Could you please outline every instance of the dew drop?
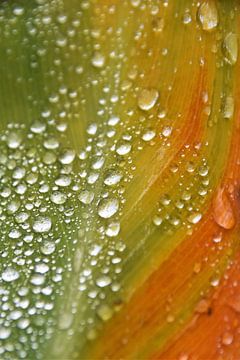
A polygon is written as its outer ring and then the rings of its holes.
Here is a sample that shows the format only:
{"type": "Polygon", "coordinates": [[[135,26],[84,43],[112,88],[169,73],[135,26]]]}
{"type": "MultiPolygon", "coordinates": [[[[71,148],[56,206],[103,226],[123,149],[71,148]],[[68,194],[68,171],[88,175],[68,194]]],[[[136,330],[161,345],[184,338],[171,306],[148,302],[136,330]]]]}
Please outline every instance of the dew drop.
{"type": "Polygon", "coordinates": [[[4,340],[8,338],[9,338],[10,334],[11,334],[11,330],[8,328],[4,327],[0,327],[0,340],[4,340]]]}
{"type": "Polygon", "coordinates": [[[116,150],[117,154],[121,156],[127,155],[131,150],[132,147],[130,143],[126,142],[122,142],[117,146],[116,150]]]}
{"type": "Polygon", "coordinates": [[[31,126],[31,128],[30,128],[32,132],[36,134],[40,134],[44,132],[46,129],[46,124],[40,121],[35,121],[31,126]]]}
{"type": "Polygon", "coordinates": [[[113,186],[117,184],[121,181],[122,177],[122,175],[119,171],[115,170],[109,170],[106,175],[106,176],[104,180],[104,184],[109,186],[113,186]]]}
{"type": "Polygon", "coordinates": [[[45,255],[52,255],[50,254],[54,253],[56,247],[54,243],[50,241],[44,241],[43,245],[41,247],[41,252],[45,255]]]}
{"type": "Polygon", "coordinates": [[[114,237],[118,235],[120,231],[120,223],[116,222],[115,223],[111,223],[109,224],[107,229],[106,230],[106,235],[110,237],[114,237]]]}
{"type": "Polygon", "coordinates": [[[202,214],[201,214],[197,212],[196,212],[192,214],[188,217],[188,221],[193,224],[197,224],[201,219],[202,218],[202,214]]]}
{"type": "Polygon", "coordinates": [[[204,1],[200,6],[198,10],[198,18],[201,24],[203,30],[207,31],[211,31],[213,30],[217,27],[218,23],[218,12],[216,6],[213,1],[204,1]]]}
{"type": "Polygon", "coordinates": [[[76,154],[74,150],[72,149],[65,149],[59,157],[59,161],[64,165],[66,165],[70,164],[74,161],[76,154]]]}
{"type": "Polygon", "coordinates": [[[223,115],[225,119],[229,119],[233,117],[234,111],[234,100],[232,96],[227,96],[224,103],[223,111],[223,115]]]}
{"type": "Polygon", "coordinates": [[[139,93],[138,98],[138,105],[140,109],[144,111],[148,111],[154,107],[158,99],[159,95],[158,91],[155,89],[144,89],[139,93]]]}
{"type": "Polygon", "coordinates": [[[7,138],[7,144],[10,149],[17,149],[20,145],[22,141],[22,138],[20,134],[16,132],[13,132],[9,133],[9,134],[7,138]]]}
{"type": "Polygon", "coordinates": [[[50,197],[51,201],[56,204],[59,205],[64,204],[66,202],[67,198],[66,194],[63,193],[59,191],[57,191],[53,193],[50,197]]]}
{"type": "Polygon", "coordinates": [[[86,190],[84,190],[80,192],[79,197],[78,197],[80,201],[84,204],[89,204],[93,201],[94,197],[94,196],[93,192],[86,190]]]}
{"type": "Polygon", "coordinates": [[[100,277],[96,280],[97,287],[98,286],[102,288],[107,286],[111,284],[112,281],[110,277],[105,275],[104,275],[100,277]]]}
{"type": "Polygon", "coordinates": [[[154,138],[156,134],[154,130],[150,130],[149,128],[149,130],[145,132],[142,136],[142,139],[146,142],[150,141],[154,138]]]}
{"type": "Polygon", "coordinates": [[[100,319],[104,321],[108,321],[113,315],[113,311],[112,308],[105,304],[101,304],[97,310],[97,314],[100,318],[100,319]]]}
{"type": "Polygon", "coordinates": [[[34,221],[33,226],[33,230],[37,233],[48,233],[52,226],[52,222],[50,218],[46,217],[39,217],[34,221]]]}
{"type": "Polygon", "coordinates": [[[104,199],[100,201],[98,208],[98,213],[101,218],[106,218],[104,219],[110,218],[115,214],[116,214],[119,208],[119,201],[115,198],[107,198],[109,199],[104,199]]]}
{"type": "Polygon", "coordinates": [[[238,42],[237,35],[233,33],[228,33],[225,37],[223,41],[223,53],[225,61],[231,65],[233,65],[237,62],[238,54],[238,42]]]}
{"type": "Polygon", "coordinates": [[[2,276],[3,281],[7,282],[11,282],[17,280],[19,277],[19,272],[13,268],[9,267],[7,268],[3,271],[2,276]]]}
{"type": "Polygon", "coordinates": [[[226,346],[228,346],[232,344],[233,340],[233,334],[229,332],[225,332],[222,337],[222,344],[226,346]]]}
{"type": "Polygon", "coordinates": [[[217,193],[213,201],[213,215],[214,219],[218,225],[225,229],[232,229],[235,225],[235,221],[236,223],[235,217],[231,203],[228,195],[225,189],[223,188],[219,188],[221,189],[218,189],[217,193]]]}
{"type": "Polygon", "coordinates": [[[104,55],[99,52],[95,52],[92,58],[91,62],[93,66],[97,68],[101,68],[103,67],[105,63],[105,59],[104,55]]]}

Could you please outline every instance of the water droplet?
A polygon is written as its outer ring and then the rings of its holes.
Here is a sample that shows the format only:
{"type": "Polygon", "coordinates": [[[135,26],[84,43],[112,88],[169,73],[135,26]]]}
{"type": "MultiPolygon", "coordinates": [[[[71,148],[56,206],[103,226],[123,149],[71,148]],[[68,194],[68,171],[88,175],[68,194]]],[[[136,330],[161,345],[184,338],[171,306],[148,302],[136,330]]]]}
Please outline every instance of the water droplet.
{"type": "Polygon", "coordinates": [[[168,126],[165,126],[162,131],[162,135],[165,137],[169,137],[171,135],[172,131],[172,127],[168,126]]]}
{"type": "Polygon", "coordinates": [[[50,165],[55,163],[57,159],[56,155],[52,152],[46,152],[43,157],[43,163],[47,165],[50,165]]]}
{"type": "Polygon", "coordinates": [[[74,161],[76,153],[75,152],[73,149],[65,149],[59,157],[59,161],[64,165],[66,165],[70,164],[74,161]]]}
{"type": "Polygon", "coordinates": [[[233,334],[229,332],[225,332],[222,337],[222,344],[226,346],[228,346],[232,344],[234,337],[233,339],[233,334]]]}
{"type": "Polygon", "coordinates": [[[65,203],[67,199],[67,198],[66,194],[63,193],[59,191],[55,191],[50,197],[51,201],[56,204],[60,205],[65,203]]]}
{"type": "Polygon", "coordinates": [[[44,274],[49,271],[49,266],[47,264],[43,263],[40,263],[35,266],[35,270],[37,273],[44,274]]]}
{"type": "Polygon", "coordinates": [[[225,99],[223,110],[223,115],[225,119],[229,119],[233,117],[234,109],[234,100],[232,96],[227,96],[225,99]]]}
{"type": "Polygon", "coordinates": [[[43,245],[41,247],[41,252],[45,255],[52,255],[50,254],[54,253],[56,247],[54,243],[50,241],[44,241],[43,245]]]}
{"type": "Polygon", "coordinates": [[[97,287],[98,286],[102,288],[107,286],[111,284],[112,281],[110,277],[105,275],[104,275],[100,277],[96,280],[97,287]]]}
{"type": "Polygon", "coordinates": [[[138,97],[138,105],[141,110],[146,111],[147,111],[153,108],[155,105],[158,99],[159,95],[158,91],[155,89],[143,89],[140,93],[138,97]]]}
{"type": "Polygon", "coordinates": [[[12,174],[13,179],[19,180],[23,178],[24,178],[25,174],[26,174],[26,170],[24,168],[18,167],[16,168],[15,169],[12,174]]]}
{"type": "Polygon", "coordinates": [[[60,177],[55,180],[55,184],[58,186],[62,187],[66,187],[70,185],[71,183],[71,178],[69,176],[65,175],[61,175],[60,177]]]}
{"type": "Polygon", "coordinates": [[[132,147],[130,143],[126,142],[122,142],[117,146],[116,150],[117,154],[121,156],[127,155],[131,150],[132,147]]]}
{"type": "Polygon", "coordinates": [[[111,223],[109,224],[107,229],[106,230],[106,235],[110,237],[114,237],[118,235],[120,231],[120,223],[116,222],[115,223],[111,223]]]}
{"type": "Polygon", "coordinates": [[[11,330],[8,328],[4,327],[0,327],[0,340],[4,340],[8,338],[9,338],[10,334],[11,334],[11,330]]]}
{"type": "Polygon", "coordinates": [[[58,148],[59,147],[59,143],[57,139],[53,137],[52,137],[48,138],[48,139],[44,141],[44,147],[49,150],[53,150],[58,148]]]}
{"type": "Polygon", "coordinates": [[[109,199],[104,199],[100,201],[98,208],[98,212],[99,216],[106,219],[111,217],[115,214],[116,214],[119,208],[119,201],[115,198],[107,198],[109,199]]]}
{"type": "Polygon", "coordinates": [[[40,134],[44,132],[46,129],[46,124],[40,121],[35,121],[31,126],[30,128],[32,132],[36,134],[40,134]]]}
{"type": "Polygon", "coordinates": [[[18,5],[19,6],[15,6],[13,9],[13,14],[17,16],[23,15],[24,12],[24,8],[22,6],[18,5]]]}
{"type": "Polygon", "coordinates": [[[211,31],[213,30],[217,27],[218,23],[218,12],[215,3],[212,1],[204,1],[200,6],[198,10],[198,18],[202,26],[202,29],[206,31],[211,31]]]}
{"type": "Polygon", "coordinates": [[[119,171],[115,170],[109,170],[106,175],[106,176],[104,180],[104,184],[109,186],[113,186],[117,184],[121,181],[122,177],[122,175],[119,171]]]}
{"type": "Polygon", "coordinates": [[[94,196],[93,192],[86,190],[84,190],[80,192],[79,197],[78,197],[80,201],[84,204],[89,204],[93,201],[94,197],[94,196]]]}
{"type": "Polygon", "coordinates": [[[200,213],[196,212],[192,214],[188,217],[188,221],[193,224],[196,224],[201,220],[202,216],[200,213]]]}
{"type": "Polygon", "coordinates": [[[6,282],[11,282],[17,280],[19,277],[19,272],[13,268],[9,267],[10,268],[6,268],[3,272],[2,275],[2,279],[6,282]]]}
{"type": "Polygon", "coordinates": [[[102,68],[104,66],[105,62],[105,56],[99,52],[95,52],[91,61],[92,65],[97,68],[102,68]]]}
{"type": "Polygon", "coordinates": [[[7,144],[10,149],[17,149],[20,145],[22,141],[22,138],[20,134],[16,132],[10,132],[7,138],[7,144]]]}
{"type": "Polygon", "coordinates": [[[213,217],[217,224],[225,229],[232,229],[235,225],[235,217],[231,203],[228,194],[224,188],[219,188],[221,189],[218,189],[217,193],[213,201],[213,217]]]}
{"type": "Polygon", "coordinates": [[[99,306],[97,310],[97,314],[100,318],[100,319],[104,321],[108,321],[113,315],[113,311],[112,308],[105,304],[103,304],[99,306]]]}
{"type": "Polygon", "coordinates": [[[152,140],[155,136],[156,134],[154,130],[148,129],[150,130],[148,130],[142,135],[142,139],[147,142],[152,140]]]}
{"type": "Polygon", "coordinates": [[[48,233],[52,226],[52,222],[50,218],[46,217],[39,217],[34,221],[33,226],[33,230],[37,233],[48,233]]]}
{"type": "Polygon", "coordinates": [[[153,217],[153,221],[154,225],[159,226],[162,224],[162,218],[160,216],[156,215],[153,217]]]}
{"type": "Polygon", "coordinates": [[[231,65],[233,65],[237,62],[238,54],[238,42],[237,35],[233,33],[228,33],[225,37],[223,43],[223,53],[225,61],[231,65]]]}

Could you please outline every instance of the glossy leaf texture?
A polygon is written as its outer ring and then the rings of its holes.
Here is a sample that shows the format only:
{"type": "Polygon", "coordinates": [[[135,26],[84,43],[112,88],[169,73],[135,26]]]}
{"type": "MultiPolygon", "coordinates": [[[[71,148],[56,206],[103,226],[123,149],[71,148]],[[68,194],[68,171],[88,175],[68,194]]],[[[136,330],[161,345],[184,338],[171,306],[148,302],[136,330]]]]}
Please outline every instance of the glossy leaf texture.
{"type": "Polygon", "coordinates": [[[239,209],[240,169],[239,89],[240,75],[238,53],[240,9],[238,0],[175,1],[171,0],[3,0],[0,4],[0,230],[1,237],[0,292],[0,358],[5,359],[92,359],[161,359],[165,360],[216,359],[240,359],[239,209]]]}

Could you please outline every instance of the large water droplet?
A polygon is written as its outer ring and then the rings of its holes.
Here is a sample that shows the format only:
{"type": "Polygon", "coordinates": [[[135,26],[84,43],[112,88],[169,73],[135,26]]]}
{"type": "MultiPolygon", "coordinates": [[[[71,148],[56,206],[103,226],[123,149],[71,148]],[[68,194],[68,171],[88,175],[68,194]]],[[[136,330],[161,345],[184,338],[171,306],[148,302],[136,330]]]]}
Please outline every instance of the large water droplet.
{"type": "Polygon", "coordinates": [[[235,220],[235,216],[233,210],[232,205],[230,201],[229,196],[225,189],[223,188],[219,188],[221,189],[218,189],[217,193],[213,201],[213,216],[217,224],[225,229],[230,229],[234,227],[236,221],[235,220]]]}
{"type": "Polygon", "coordinates": [[[237,35],[232,33],[228,33],[225,37],[223,43],[223,53],[225,61],[231,65],[233,65],[237,62],[238,54],[238,42],[237,35]]]}
{"type": "Polygon", "coordinates": [[[102,288],[107,286],[111,284],[112,281],[110,277],[105,275],[104,275],[100,277],[96,280],[97,287],[98,286],[102,288]]]}
{"type": "Polygon", "coordinates": [[[52,222],[50,218],[48,217],[39,217],[34,221],[33,226],[33,230],[37,233],[48,233],[52,226],[52,222]]]}
{"type": "Polygon", "coordinates": [[[203,30],[207,31],[211,31],[217,27],[218,23],[218,14],[216,6],[214,2],[215,1],[204,1],[200,6],[198,10],[198,17],[201,24],[203,30]]]}
{"type": "Polygon", "coordinates": [[[109,199],[104,199],[100,201],[100,203],[98,207],[98,212],[99,216],[106,219],[111,217],[115,214],[116,214],[119,208],[119,201],[115,198],[107,198],[109,199]]]}
{"type": "Polygon", "coordinates": [[[17,280],[19,277],[19,272],[13,268],[9,267],[10,268],[6,268],[3,272],[2,275],[2,279],[6,282],[11,282],[17,280]]]}
{"type": "Polygon", "coordinates": [[[146,111],[147,111],[153,108],[155,105],[158,99],[159,95],[158,91],[155,89],[144,89],[139,93],[138,100],[138,105],[141,110],[146,111]]]}

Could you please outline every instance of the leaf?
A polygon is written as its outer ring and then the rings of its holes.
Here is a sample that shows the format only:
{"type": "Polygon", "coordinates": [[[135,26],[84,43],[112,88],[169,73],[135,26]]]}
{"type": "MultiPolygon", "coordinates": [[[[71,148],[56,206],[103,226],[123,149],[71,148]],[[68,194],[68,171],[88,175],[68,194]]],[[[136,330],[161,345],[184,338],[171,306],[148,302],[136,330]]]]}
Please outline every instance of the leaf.
{"type": "Polygon", "coordinates": [[[236,0],[206,1],[90,0],[34,0],[30,2],[16,1],[1,1],[0,8],[0,103],[0,164],[1,290],[0,351],[3,359],[183,359],[237,358],[239,349],[239,223],[239,94],[238,45],[239,5],[236,0]]]}

